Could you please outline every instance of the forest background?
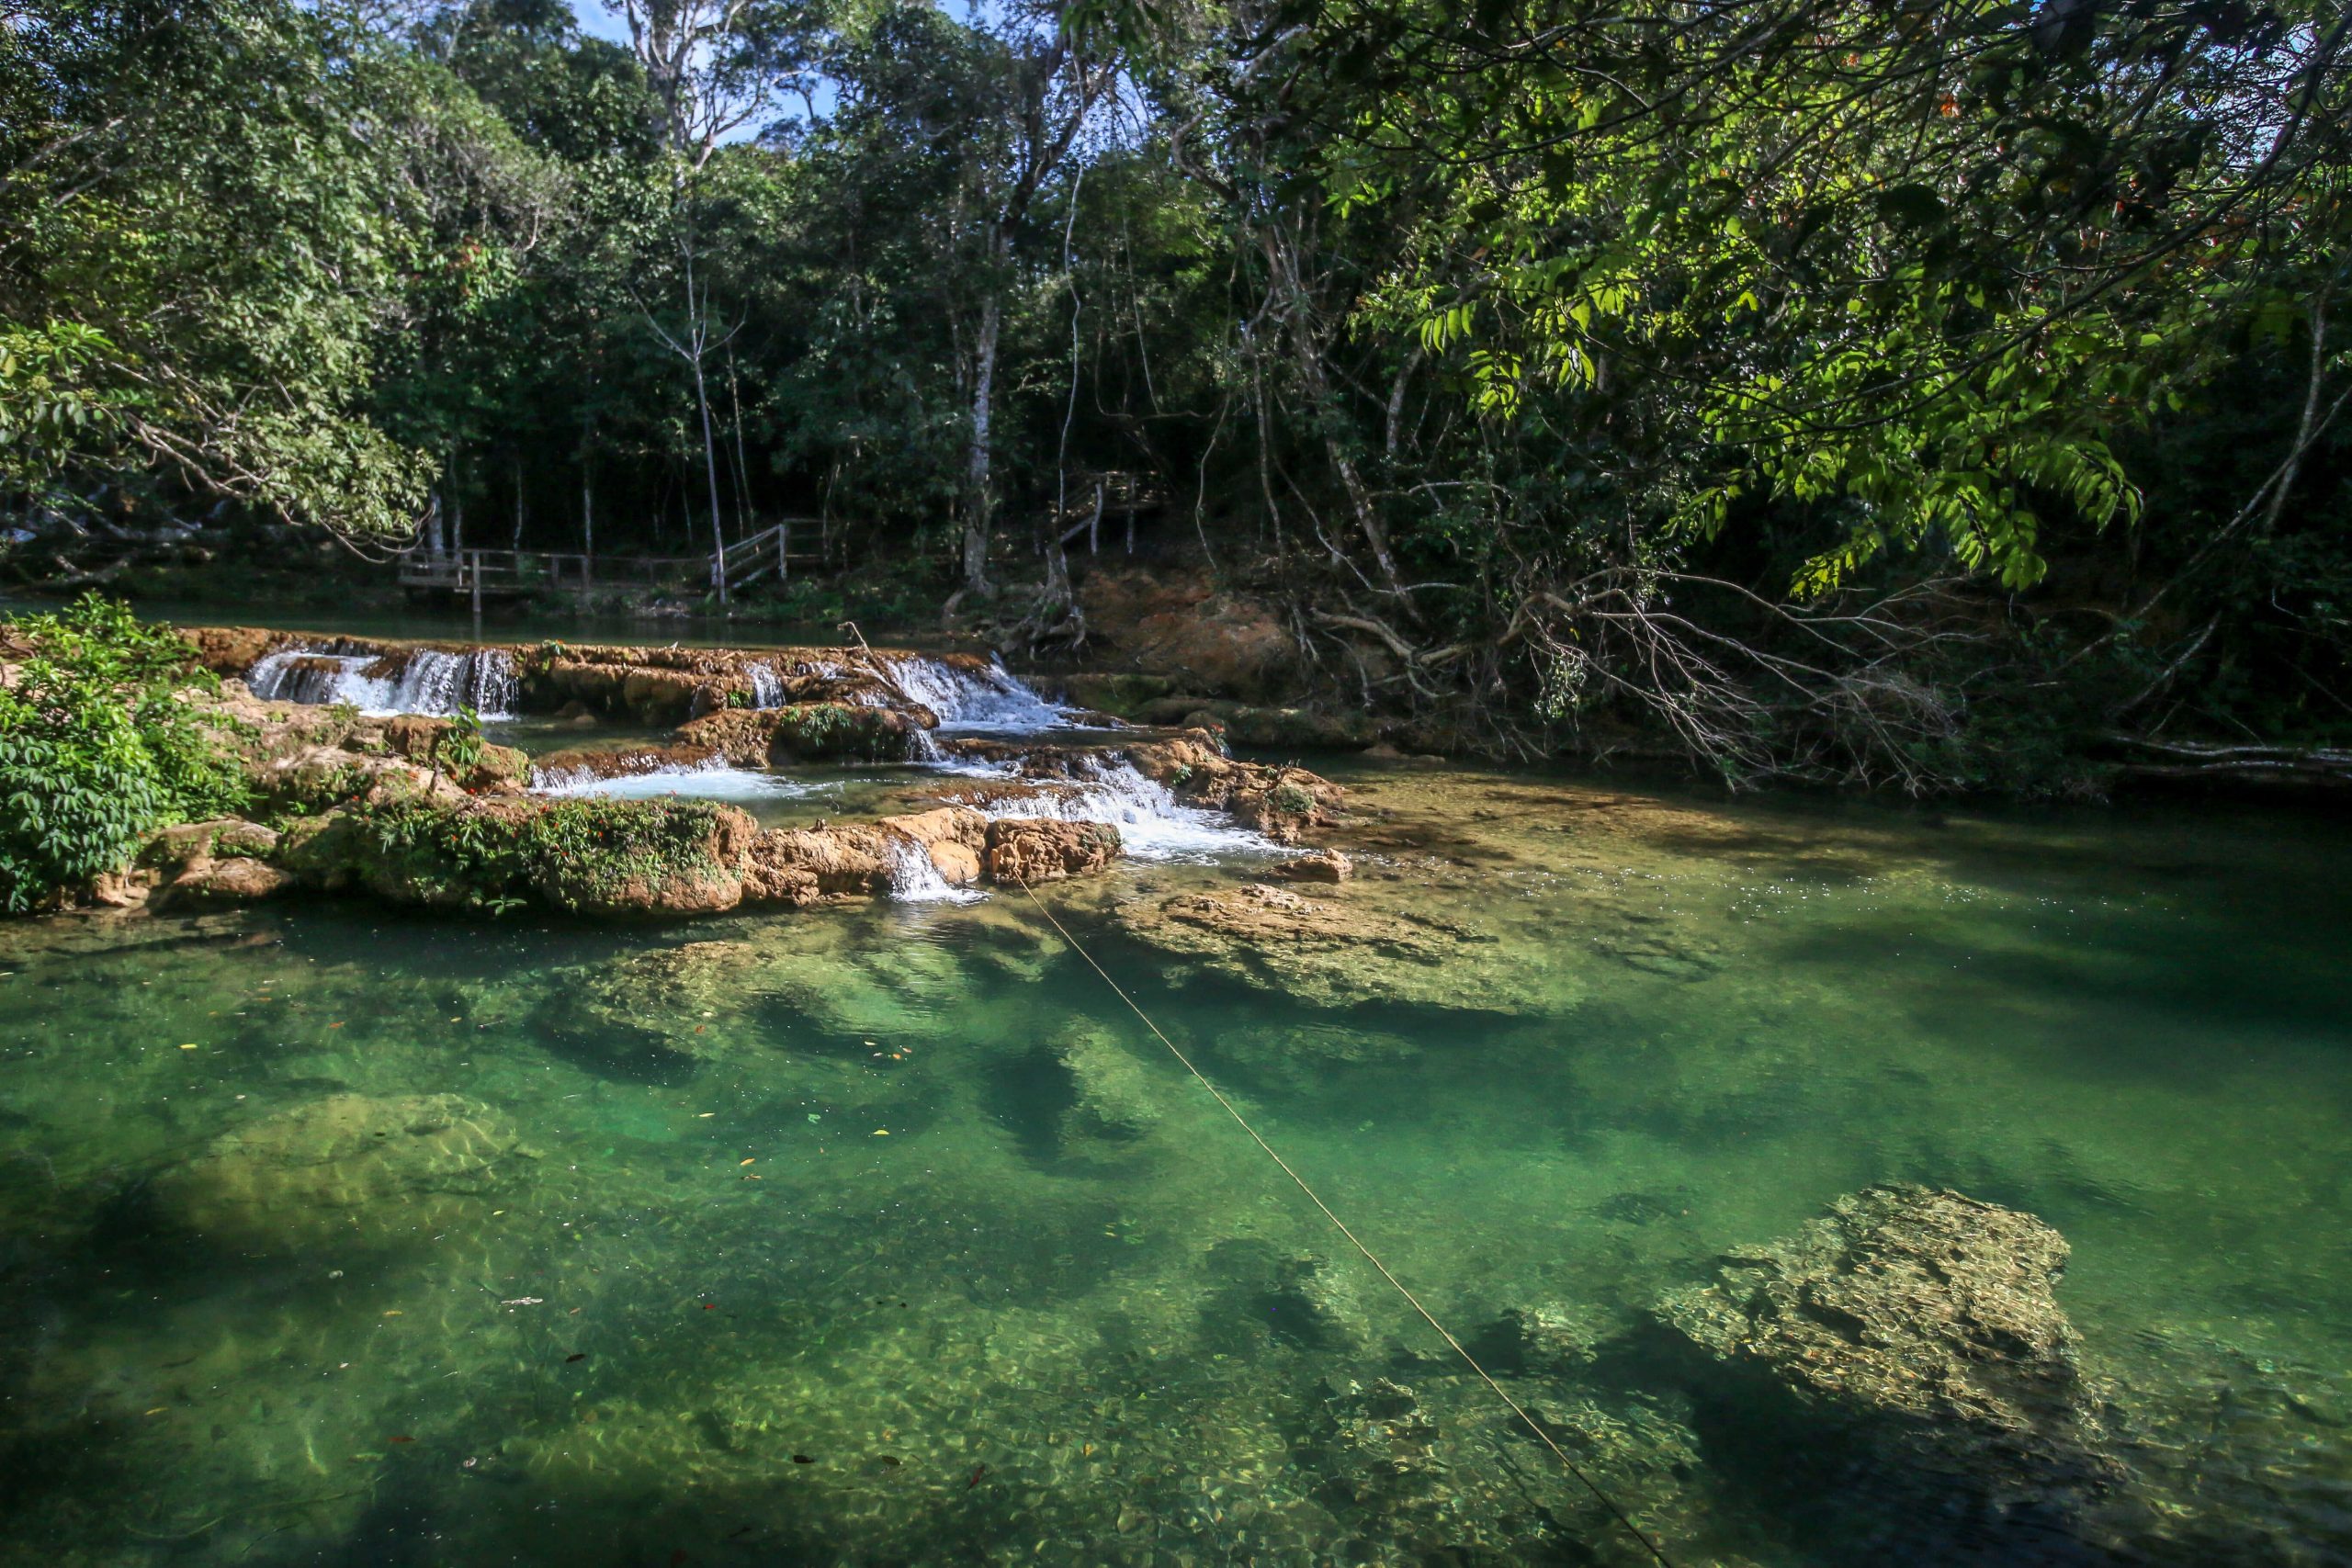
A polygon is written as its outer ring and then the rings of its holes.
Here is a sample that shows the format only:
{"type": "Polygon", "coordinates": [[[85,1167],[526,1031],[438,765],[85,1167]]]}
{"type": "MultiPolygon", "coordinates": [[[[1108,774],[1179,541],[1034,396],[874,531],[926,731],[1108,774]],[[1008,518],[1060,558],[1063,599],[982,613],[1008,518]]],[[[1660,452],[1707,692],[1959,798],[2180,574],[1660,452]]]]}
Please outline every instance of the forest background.
{"type": "Polygon", "coordinates": [[[1138,513],[1145,559],[1272,607],[1295,649],[1295,694],[1396,716],[1461,748],[1510,755],[1673,753],[1718,776],[2083,794],[2123,775],[2352,778],[2352,354],[2341,324],[2352,217],[2351,15],[2328,0],[1697,0],[1601,6],[1587,0],[1091,0],[957,12],[895,0],[625,0],[599,39],[559,0],[303,6],[291,0],[0,0],[0,511],[18,558],[105,532],[205,529],[285,550],[307,530],[369,558],[478,547],[687,555],[787,515],[815,518],[828,572],[792,589],[812,611],[854,579],[1034,659],[1088,647],[1069,536],[1102,511],[1138,513]]]}

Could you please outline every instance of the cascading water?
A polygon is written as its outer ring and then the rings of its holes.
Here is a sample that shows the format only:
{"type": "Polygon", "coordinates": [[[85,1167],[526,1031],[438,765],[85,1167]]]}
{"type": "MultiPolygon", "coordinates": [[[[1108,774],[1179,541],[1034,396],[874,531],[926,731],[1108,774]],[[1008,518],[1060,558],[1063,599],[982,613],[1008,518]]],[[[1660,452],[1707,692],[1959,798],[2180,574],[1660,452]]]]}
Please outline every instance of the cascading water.
{"type": "Polygon", "coordinates": [[[397,654],[347,654],[300,646],[270,653],[255,662],[245,677],[256,697],[310,704],[349,703],[369,715],[413,714],[448,716],[468,706],[485,718],[510,717],[519,682],[513,657],[503,649],[479,649],[458,651],[422,648],[397,654]]]}
{"type": "Polygon", "coordinates": [[[783,682],[775,666],[767,662],[752,662],[743,667],[752,686],[752,707],[763,709],[782,706],[785,700],[783,682]]]}
{"type": "MultiPolygon", "coordinates": [[[[1258,833],[1234,826],[1218,814],[1182,804],[1167,787],[1148,778],[1124,760],[1085,760],[1083,775],[1067,783],[1049,784],[1026,797],[989,798],[982,807],[991,818],[1109,822],[1119,829],[1124,854],[1136,860],[1208,863],[1232,854],[1285,854],[1283,846],[1258,833]]],[[[987,770],[1001,779],[1020,777],[1012,768],[987,770]]],[[[984,770],[969,766],[956,771],[980,774],[984,770]]]]}
{"type": "Polygon", "coordinates": [[[895,838],[889,847],[891,897],[895,901],[915,903],[971,903],[987,897],[978,889],[955,886],[941,874],[924,846],[910,839],[895,838]]]}
{"type": "Polygon", "coordinates": [[[1073,710],[1051,702],[995,662],[983,671],[964,669],[915,654],[889,660],[889,678],[907,697],[931,709],[939,717],[941,730],[1025,734],[1074,726],[1073,710]]]}
{"type": "Polygon", "coordinates": [[[650,755],[624,760],[622,769],[640,761],[646,764],[640,771],[599,772],[583,768],[532,771],[532,791],[548,796],[650,799],[671,797],[718,800],[753,805],[839,792],[837,782],[808,780],[729,765],[718,758],[703,763],[681,764],[650,755]]]}
{"type": "Polygon", "coordinates": [[[378,657],[323,654],[304,649],[286,649],[265,656],[247,671],[244,679],[255,696],[265,699],[322,705],[347,699],[366,708],[378,694],[389,696],[388,683],[368,680],[364,671],[378,661],[378,657]],[[362,690],[369,700],[361,700],[362,690]]]}

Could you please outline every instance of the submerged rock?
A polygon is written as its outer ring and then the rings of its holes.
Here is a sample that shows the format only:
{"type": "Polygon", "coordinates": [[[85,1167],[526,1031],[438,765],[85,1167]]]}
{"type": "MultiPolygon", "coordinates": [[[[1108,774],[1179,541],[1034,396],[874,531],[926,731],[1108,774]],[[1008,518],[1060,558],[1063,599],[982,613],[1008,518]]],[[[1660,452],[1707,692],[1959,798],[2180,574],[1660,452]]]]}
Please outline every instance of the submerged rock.
{"type": "Polygon", "coordinates": [[[1063,1120],[1064,1136],[1119,1141],[1132,1139],[1157,1123],[1163,1117],[1162,1091],[1127,1049],[1104,1030],[1083,1026],[1062,1037],[1054,1047],[1055,1055],[1072,1077],[1076,1098],[1063,1120]]]}
{"type": "Polygon", "coordinates": [[[1228,1313],[1251,1335],[1272,1335],[1317,1349],[1359,1349],[1370,1342],[1373,1330],[1359,1292],[1352,1252],[1343,1263],[1315,1251],[1282,1249],[1256,1238],[1233,1238],[1216,1244],[1207,1258],[1212,1272],[1227,1280],[1228,1288],[1211,1309],[1228,1313]]]}
{"type": "Polygon", "coordinates": [[[1588,1312],[1565,1303],[1554,1303],[1507,1309],[1490,1328],[1479,1337],[1480,1358],[1493,1370],[1554,1375],[1588,1369],[1597,1360],[1600,1347],[1616,1326],[1588,1312]]]}
{"type": "Polygon", "coordinates": [[[596,1055],[612,1055],[615,1049],[662,1052],[697,1060],[716,1059],[732,1054],[744,1041],[731,1021],[761,999],[753,982],[762,964],[759,949],[744,942],[695,942],[626,955],[591,969],[551,997],[537,1017],[541,1028],[588,1046],[596,1055]]]}
{"type": "Polygon", "coordinates": [[[161,1211],[176,1224],[213,1239],[243,1247],[292,1248],[334,1240],[418,1232],[439,1203],[480,1197],[503,1184],[528,1153],[509,1123],[487,1105],[452,1094],[375,1096],[349,1093],[331,1096],[260,1118],[215,1138],[201,1153],[157,1177],[151,1190],[161,1211]]]}
{"type": "Polygon", "coordinates": [[[1434,1508],[1439,1501],[1432,1494],[1450,1468],[1436,1450],[1441,1428],[1410,1387],[1381,1376],[1367,1385],[1350,1380],[1329,1389],[1324,1403],[1334,1478],[1352,1504],[1376,1510],[1416,1506],[1434,1508]]]}
{"type": "Polygon", "coordinates": [[[1671,1292],[1659,1303],[1662,1318],[1720,1364],[1762,1374],[1816,1415],[1866,1425],[1866,1436],[1905,1460],[1996,1496],[2048,1503],[2074,1489],[2098,1489],[2118,1474],[2076,1357],[2075,1336],[2053,1292],[2070,1251],[2060,1234],[2033,1216],[1945,1190],[1891,1184],[1845,1196],[1792,1237],[1725,1255],[1716,1282],[1671,1292]]]}
{"type": "Polygon", "coordinates": [[[1128,905],[1118,915],[1128,934],[1163,951],[1193,959],[1216,973],[1327,1007],[1392,1001],[1508,1010],[1522,998],[1487,964],[1466,962],[1482,940],[1464,927],[1417,910],[1385,910],[1361,903],[1310,899],[1269,884],[1250,884],[1232,889],[1178,895],[1159,902],[1128,905]]]}

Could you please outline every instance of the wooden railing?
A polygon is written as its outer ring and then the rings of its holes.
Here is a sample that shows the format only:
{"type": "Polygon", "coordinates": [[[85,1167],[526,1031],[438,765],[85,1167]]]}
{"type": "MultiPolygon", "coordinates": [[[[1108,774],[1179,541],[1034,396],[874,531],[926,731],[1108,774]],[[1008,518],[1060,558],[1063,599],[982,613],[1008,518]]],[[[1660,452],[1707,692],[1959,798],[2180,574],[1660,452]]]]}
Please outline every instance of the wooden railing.
{"type": "MultiPolygon", "coordinates": [[[[678,557],[619,556],[469,548],[435,556],[416,550],[401,558],[398,580],[402,587],[469,595],[478,607],[484,597],[504,597],[533,591],[588,592],[597,586],[636,586],[698,592],[717,587],[719,563],[716,554],[678,557]]],[[[786,578],[792,564],[817,562],[817,552],[792,549],[795,523],[806,523],[813,533],[814,520],[785,520],[726,547],[726,581],[731,590],[771,573],[786,578]]]]}
{"type": "Polygon", "coordinates": [[[1101,527],[1106,510],[1114,508],[1124,514],[1125,554],[1134,552],[1136,518],[1139,513],[1156,511],[1165,500],[1142,476],[1128,472],[1112,470],[1073,474],[1072,491],[1082,498],[1091,490],[1091,504],[1082,499],[1061,513],[1057,524],[1062,529],[1058,541],[1065,548],[1081,535],[1086,536],[1089,554],[1099,554],[1101,527]]]}

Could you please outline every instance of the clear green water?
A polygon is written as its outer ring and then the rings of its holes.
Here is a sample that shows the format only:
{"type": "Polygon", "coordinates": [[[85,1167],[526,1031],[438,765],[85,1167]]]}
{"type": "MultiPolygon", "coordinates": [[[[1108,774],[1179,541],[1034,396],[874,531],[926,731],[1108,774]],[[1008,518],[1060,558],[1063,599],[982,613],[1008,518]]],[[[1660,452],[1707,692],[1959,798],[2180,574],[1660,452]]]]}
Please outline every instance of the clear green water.
{"type": "MultiPolygon", "coordinates": [[[[628,931],[409,921],[352,906],[0,927],[0,1561],[32,1563],[1634,1562],[1634,1550],[1326,1232],[1282,1179],[1018,901],[876,908],[628,931]],[[1331,1394],[1385,1375],[1416,1391],[1442,1472],[1386,1475],[1331,1394]],[[369,1124],[338,1162],[307,1163],[301,1109],[448,1095],[469,1103],[457,1128],[369,1124]],[[1083,1075],[1056,1045],[1098,1030],[1083,1075]]],[[[2346,1227],[2352,835],[2313,818],[2187,811],[2025,818],[1772,804],[1721,809],[1464,772],[1363,771],[1364,897],[1442,910],[1476,928],[1476,1011],[1421,1000],[1336,1011],[1182,967],[1120,932],[1115,905],[1238,871],[1147,866],[1047,895],[1084,940],[1439,1314],[1475,1337],[1511,1307],[1556,1304],[1626,1348],[1579,1371],[1507,1375],[1681,1562],[2343,1562],[2352,1551],[2352,1245],[2346,1227]],[[2041,1214],[2075,1248],[2060,1296],[2119,1415],[2129,1494],[2036,1535],[1979,1538],[1939,1522],[1938,1492],[1715,1396],[1705,1368],[1660,1348],[1647,1308],[1727,1248],[1786,1234],[1843,1191],[1897,1178],[1946,1185],[2041,1214]]]]}

